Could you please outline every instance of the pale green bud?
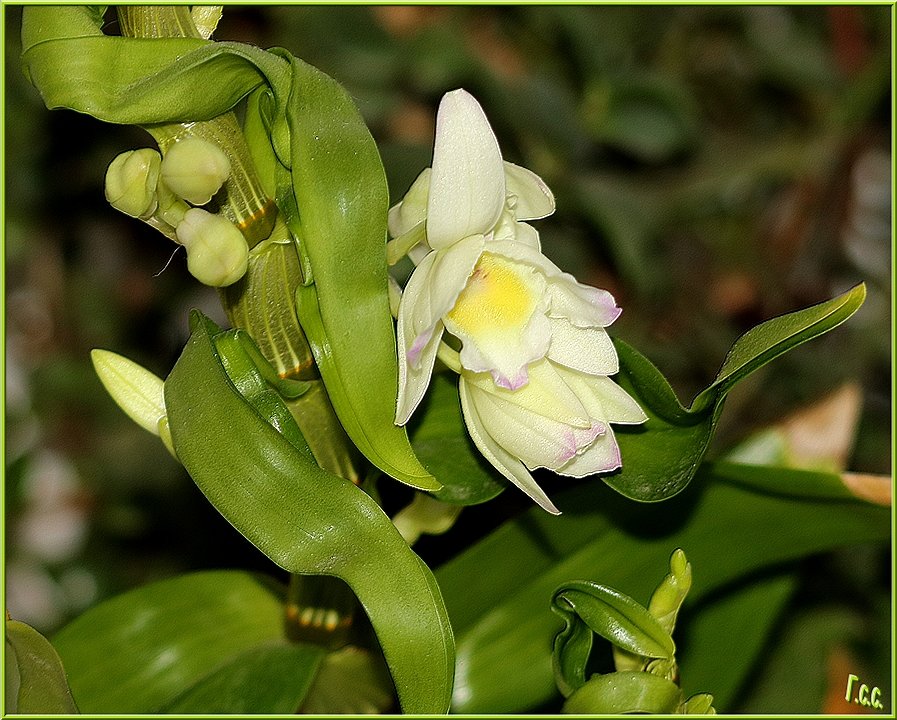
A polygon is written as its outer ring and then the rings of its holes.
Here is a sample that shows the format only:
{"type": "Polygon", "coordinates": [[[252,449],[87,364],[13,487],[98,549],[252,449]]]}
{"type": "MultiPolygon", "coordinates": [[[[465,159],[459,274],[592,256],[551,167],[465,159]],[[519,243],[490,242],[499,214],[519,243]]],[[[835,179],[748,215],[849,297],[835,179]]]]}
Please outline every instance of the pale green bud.
{"type": "Polygon", "coordinates": [[[117,156],[108,167],[105,180],[105,196],[109,203],[118,210],[132,217],[143,218],[151,216],[157,208],[156,187],[162,162],[158,152],[149,148],[144,148],[125,152],[117,156]]]}
{"type": "Polygon", "coordinates": [[[230,174],[231,164],[224,152],[215,144],[197,137],[190,136],[175,143],[165,153],[161,169],[163,181],[175,194],[194,205],[204,205],[216,194],[230,174]]]}
{"type": "Polygon", "coordinates": [[[136,363],[113,352],[94,348],[91,352],[91,357],[95,371],[104,386],[118,406],[133,420],[144,429],[154,434],[159,435],[159,423],[167,417],[164,401],[163,380],[136,363]]]}
{"type": "Polygon", "coordinates": [[[202,283],[216,287],[224,287],[237,281],[246,273],[249,253],[247,242],[240,231],[227,219],[198,208],[190,208],[176,229],[177,240],[186,247],[188,258],[188,271],[202,283]]]}

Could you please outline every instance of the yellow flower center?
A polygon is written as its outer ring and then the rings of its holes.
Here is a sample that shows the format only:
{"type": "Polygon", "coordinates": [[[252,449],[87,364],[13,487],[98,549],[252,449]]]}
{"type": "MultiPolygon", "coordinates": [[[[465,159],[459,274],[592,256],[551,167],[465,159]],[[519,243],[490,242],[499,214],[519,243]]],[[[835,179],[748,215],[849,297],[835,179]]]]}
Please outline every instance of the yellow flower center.
{"type": "Polygon", "coordinates": [[[458,299],[446,318],[459,335],[476,336],[486,331],[523,329],[534,311],[539,298],[539,290],[527,276],[534,274],[531,269],[487,252],[482,254],[458,299]]]}

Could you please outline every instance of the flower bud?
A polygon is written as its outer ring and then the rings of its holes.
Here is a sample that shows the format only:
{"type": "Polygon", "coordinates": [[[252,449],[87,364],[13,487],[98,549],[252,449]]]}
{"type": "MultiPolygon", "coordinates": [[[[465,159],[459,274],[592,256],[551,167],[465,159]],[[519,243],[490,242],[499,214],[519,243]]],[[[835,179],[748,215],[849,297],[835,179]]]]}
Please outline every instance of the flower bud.
{"type": "Polygon", "coordinates": [[[153,214],[157,208],[156,187],[162,162],[158,152],[149,148],[144,148],[125,152],[117,156],[108,167],[105,180],[105,196],[109,203],[118,210],[132,217],[145,218],[153,214]]]}
{"type": "Polygon", "coordinates": [[[202,283],[216,287],[224,287],[237,281],[246,273],[248,262],[248,246],[241,232],[227,219],[198,208],[190,208],[176,229],[177,240],[186,247],[188,258],[188,271],[202,283]]]}
{"type": "Polygon", "coordinates": [[[230,174],[231,168],[230,162],[224,152],[215,144],[197,137],[188,137],[173,144],[166,152],[161,167],[162,177],[165,183],[175,194],[194,205],[205,205],[221,187],[230,174]]]}

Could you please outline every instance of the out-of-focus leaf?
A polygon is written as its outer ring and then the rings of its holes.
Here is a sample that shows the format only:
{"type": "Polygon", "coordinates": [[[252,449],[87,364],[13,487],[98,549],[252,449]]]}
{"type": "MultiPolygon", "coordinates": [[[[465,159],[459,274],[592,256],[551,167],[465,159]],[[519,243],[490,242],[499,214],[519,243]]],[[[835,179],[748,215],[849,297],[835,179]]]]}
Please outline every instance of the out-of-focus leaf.
{"type": "Polygon", "coordinates": [[[789,571],[766,575],[714,591],[701,602],[686,607],[677,637],[683,650],[678,657],[681,685],[686,695],[704,691],[712,693],[714,705],[719,712],[733,711],[732,703],[748,675],[758,662],[762,662],[763,652],[771,632],[781,618],[781,614],[797,586],[797,576],[789,571]]]}
{"type": "Polygon", "coordinates": [[[233,571],[216,571],[192,574],[152,584],[116,597],[86,611],[55,635],[54,641],[67,668],[72,691],[82,711],[88,713],[156,713],[231,659],[261,645],[279,642],[283,636],[283,602],[278,592],[268,584],[246,573],[233,571]]]}
{"type": "MultiPolygon", "coordinates": [[[[726,584],[768,566],[837,547],[866,542],[882,542],[890,538],[889,510],[850,499],[835,499],[839,477],[813,473],[813,480],[828,487],[811,490],[808,495],[791,497],[731,484],[708,467],[700,475],[701,483],[679,497],[654,505],[635,504],[592,483],[558,494],[558,505],[567,512],[556,518],[530,511],[505,525],[439,569],[437,574],[456,631],[458,667],[453,710],[465,713],[520,712],[545,702],[557,693],[551,669],[551,639],[560,628],[545,604],[555,587],[572,577],[600,577],[602,582],[636,597],[649,595],[661,569],[656,559],[669,556],[670,548],[682,547],[694,567],[698,569],[689,598],[694,603],[726,584]]],[[[778,470],[766,468],[772,478],[778,470]]]]}
{"type": "Polygon", "coordinates": [[[691,148],[696,140],[696,126],[694,112],[689,102],[687,93],[668,79],[627,73],[623,78],[593,84],[586,92],[583,109],[584,121],[595,139],[647,163],[661,163],[672,159],[691,148]]]}
{"type": "Polygon", "coordinates": [[[167,713],[210,714],[293,714],[303,701],[312,685],[325,654],[324,649],[310,645],[288,644],[283,641],[260,646],[230,657],[211,673],[159,711],[167,713]]]}
{"type": "Polygon", "coordinates": [[[425,466],[444,487],[433,495],[444,502],[468,505],[485,502],[499,495],[507,487],[502,479],[498,478],[474,447],[468,435],[461,412],[458,393],[457,380],[444,374],[437,374],[433,379],[427,395],[413,422],[411,433],[413,448],[425,466]]]}
{"type": "Polygon", "coordinates": [[[380,657],[358,648],[347,647],[327,655],[301,709],[302,713],[315,716],[320,715],[345,714],[351,715],[378,714],[386,712],[392,707],[393,699],[389,675],[380,657]]]}
{"type": "MultiPolygon", "coordinates": [[[[759,670],[759,677],[748,697],[732,711],[751,714],[778,713],[822,713],[827,681],[827,667],[824,661],[839,643],[849,643],[861,635],[863,619],[856,611],[846,607],[830,606],[807,609],[782,628],[779,640],[766,656],[759,670]],[[817,662],[806,662],[806,658],[816,658],[817,662]]],[[[885,677],[865,677],[861,679],[870,685],[882,687],[885,704],[890,702],[886,688],[889,679],[885,677]]],[[[847,677],[842,677],[842,699],[847,685],[847,677]]]]}
{"type": "Polygon", "coordinates": [[[621,366],[619,384],[638,400],[648,416],[647,422],[637,427],[619,429],[617,433],[624,465],[618,473],[603,477],[604,481],[623,495],[640,501],[653,502],[669,498],[682,490],[691,480],[697,470],[710,442],[727,393],[740,380],[788,350],[828,331],[845,321],[860,307],[865,296],[865,285],[860,285],[843,295],[809,308],[772,319],[750,330],[737,340],[728,354],[714,382],[699,394],[689,409],[683,407],[661,373],[646,359],[622,341],[616,340],[621,366]]]}
{"type": "MultiPolygon", "coordinates": [[[[333,575],[342,579],[352,588],[366,611],[386,657],[404,711],[439,713],[448,708],[454,666],[453,637],[441,596],[430,569],[414,554],[377,503],[356,485],[318,467],[309,450],[296,446],[302,437],[285,407],[277,413],[280,429],[237,391],[237,387],[263,387],[263,379],[231,379],[217,352],[209,320],[194,315],[194,332],[164,385],[173,442],[179,458],[205,495],[231,524],[275,563],[295,574],[333,575]]],[[[252,367],[242,366],[239,374],[252,374],[252,367]]]]}
{"type": "Polygon", "coordinates": [[[5,694],[5,710],[10,713],[39,715],[62,714],[74,714],[79,712],[66,679],[65,670],[57,652],[47,639],[27,624],[13,620],[6,620],[5,694]]]}

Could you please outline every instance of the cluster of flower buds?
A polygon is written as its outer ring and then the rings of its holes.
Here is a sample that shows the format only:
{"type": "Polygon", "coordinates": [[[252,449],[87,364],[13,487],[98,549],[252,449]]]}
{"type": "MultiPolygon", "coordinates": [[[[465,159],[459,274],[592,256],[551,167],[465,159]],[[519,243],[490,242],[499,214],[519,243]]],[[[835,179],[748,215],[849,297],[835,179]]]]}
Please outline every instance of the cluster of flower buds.
{"type": "Polygon", "coordinates": [[[225,217],[197,206],[207,205],[221,188],[231,173],[230,161],[218,145],[200,138],[191,136],[179,140],[170,145],[163,156],[153,149],[145,148],[122,153],[113,160],[106,173],[105,194],[111,205],[125,214],[143,220],[186,248],[189,272],[204,284],[216,287],[228,286],[241,278],[247,270],[249,247],[240,230],[225,217]]]}
{"type": "Polygon", "coordinates": [[[388,258],[393,263],[406,254],[416,265],[398,305],[399,391],[395,423],[406,424],[428,388],[436,357],[460,374],[459,388],[462,410],[471,437],[486,459],[548,512],[559,512],[529,473],[536,468],[547,468],[558,474],[577,478],[617,470],[622,462],[611,424],[639,424],[647,419],[642,409],[611,377],[619,368],[616,350],[605,330],[621,313],[609,292],[584,285],[543,256],[538,232],[526,221],[548,217],[555,209],[554,197],[543,181],[531,171],[504,161],[490,124],[476,100],[462,89],[446,94],[438,111],[432,168],[425,169],[400,203],[390,210],[388,258]],[[460,352],[442,340],[447,332],[460,352]]]}

